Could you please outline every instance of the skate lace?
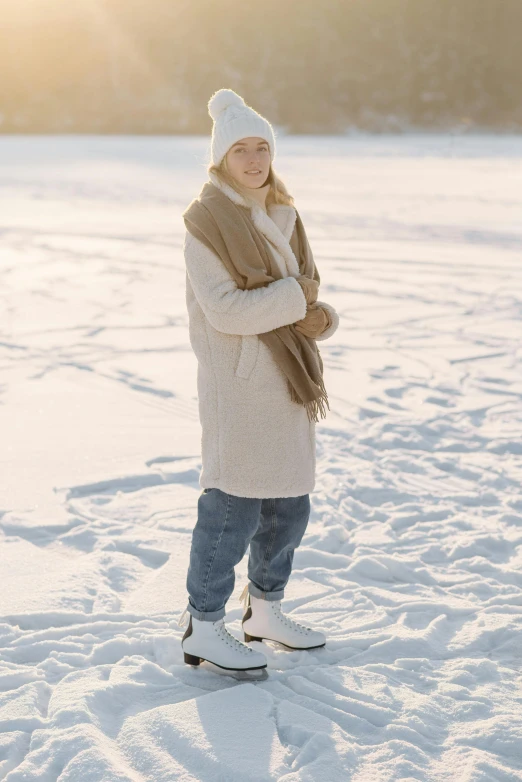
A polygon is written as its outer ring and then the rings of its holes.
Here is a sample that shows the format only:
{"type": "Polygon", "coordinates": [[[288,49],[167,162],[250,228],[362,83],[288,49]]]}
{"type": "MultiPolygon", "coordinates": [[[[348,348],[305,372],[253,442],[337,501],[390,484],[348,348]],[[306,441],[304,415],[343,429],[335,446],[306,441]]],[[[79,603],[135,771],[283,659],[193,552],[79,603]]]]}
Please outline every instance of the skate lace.
{"type": "Polygon", "coordinates": [[[291,629],[303,635],[309,635],[312,631],[311,629],[299,623],[282,613],[281,608],[281,600],[269,601],[270,606],[277,619],[291,629]]]}
{"type": "MultiPolygon", "coordinates": [[[[281,600],[275,601],[267,601],[269,604],[278,621],[279,621],[296,632],[305,635],[309,635],[312,631],[311,629],[299,623],[283,614],[281,610],[281,600]]],[[[248,582],[244,588],[239,599],[244,606],[245,611],[249,604],[249,599],[248,582]]]]}
{"type": "Polygon", "coordinates": [[[239,597],[239,601],[243,604],[244,608],[244,610],[246,610],[248,605],[248,599],[249,595],[248,590],[248,581],[239,597]]]}
{"type": "Polygon", "coordinates": [[[237,639],[228,630],[224,622],[224,618],[222,618],[215,622],[214,625],[219,636],[229,645],[234,649],[248,655],[254,653],[254,650],[237,639]]]}

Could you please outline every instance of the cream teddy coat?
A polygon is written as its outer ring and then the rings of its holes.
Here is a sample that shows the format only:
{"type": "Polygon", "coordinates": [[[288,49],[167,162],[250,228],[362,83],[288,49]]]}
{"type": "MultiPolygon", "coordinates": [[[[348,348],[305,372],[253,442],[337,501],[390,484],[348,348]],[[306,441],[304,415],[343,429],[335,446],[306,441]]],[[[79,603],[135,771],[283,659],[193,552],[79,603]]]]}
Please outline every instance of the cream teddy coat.
{"type": "MultiPolygon", "coordinates": [[[[315,421],[309,421],[305,407],[291,400],[285,376],[274,360],[270,351],[257,335],[305,318],[307,305],[303,291],[296,279],[300,274],[297,261],[289,243],[296,219],[294,206],[279,204],[267,205],[268,215],[260,205],[251,206],[252,220],[266,238],[284,277],[264,287],[248,290],[239,289],[220,258],[186,230],[183,250],[186,266],[186,301],[189,318],[190,343],[198,361],[197,382],[201,436],[202,469],[199,480],[201,488],[216,487],[227,493],[241,497],[264,498],[299,496],[313,491],[315,483],[315,421]]],[[[248,205],[242,196],[211,173],[209,179],[237,204],[248,205]]],[[[318,301],[332,315],[332,324],[316,341],[323,340],[333,335],[338,326],[339,316],[331,305],[318,301]]]]}

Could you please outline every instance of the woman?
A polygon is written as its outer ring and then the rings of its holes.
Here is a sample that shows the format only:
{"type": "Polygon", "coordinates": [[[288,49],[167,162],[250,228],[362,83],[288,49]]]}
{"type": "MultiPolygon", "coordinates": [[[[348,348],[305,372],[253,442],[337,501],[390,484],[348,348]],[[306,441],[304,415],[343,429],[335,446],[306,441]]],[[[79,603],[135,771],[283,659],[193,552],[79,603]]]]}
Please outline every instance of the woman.
{"type": "Polygon", "coordinates": [[[225,605],[235,586],[234,566],[241,561],[249,545],[248,580],[240,600],[246,599],[242,623],[246,641],[270,639],[296,650],[325,646],[325,634],[296,623],[281,612],[281,602],[291,571],[294,552],[305,533],[310,513],[310,494],[315,484],[315,421],[328,403],[322,376],[322,361],[315,342],[333,335],[340,319],[333,307],[316,299],[320,280],[299,214],[289,194],[272,167],[276,143],[271,125],[230,89],[216,91],[207,106],[214,121],[208,181],[183,214],[185,225],[186,296],[191,344],[198,360],[198,392],[202,439],[202,467],[197,522],[194,528],[187,579],[188,603],[179,623],[190,613],[189,625],[182,640],[185,662],[197,666],[202,659],[228,669],[266,668],[266,656],[236,639],[224,626],[225,605]]]}

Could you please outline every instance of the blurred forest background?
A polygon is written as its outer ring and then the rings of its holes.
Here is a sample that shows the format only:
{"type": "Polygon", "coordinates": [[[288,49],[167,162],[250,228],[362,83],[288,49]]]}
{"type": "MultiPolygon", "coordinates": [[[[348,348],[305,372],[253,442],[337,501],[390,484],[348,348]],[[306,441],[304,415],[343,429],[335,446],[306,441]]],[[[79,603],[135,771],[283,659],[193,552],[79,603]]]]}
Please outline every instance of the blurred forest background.
{"type": "Polygon", "coordinates": [[[223,87],[233,88],[275,125],[291,133],[343,133],[355,129],[377,132],[422,129],[477,128],[512,132],[522,129],[522,0],[226,0],[0,0],[0,133],[164,133],[205,134],[212,128],[206,105],[213,91],[223,87]]]}

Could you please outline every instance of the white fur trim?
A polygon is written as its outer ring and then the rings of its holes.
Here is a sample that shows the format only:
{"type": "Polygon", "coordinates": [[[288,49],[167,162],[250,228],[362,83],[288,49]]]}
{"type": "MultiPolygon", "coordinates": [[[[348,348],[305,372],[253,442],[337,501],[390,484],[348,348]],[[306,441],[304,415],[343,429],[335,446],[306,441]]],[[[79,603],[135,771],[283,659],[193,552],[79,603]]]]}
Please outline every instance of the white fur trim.
{"type": "Polygon", "coordinates": [[[253,221],[256,226],[263,234],[276,248],[285,260],[289,273],[296,278],[300,276],[299,266],[289,242],[294,228],[296,217],[296,212],[294,207],[290,205],[278,204],[269,205],[268,210],[270,215],[266,213],[260,205],[256,204],[251,206],[244,197],[227,184],[221,181],[218,176],[211,172],[209,177],[213,184],[220,189],[235,203],[250,208],[253,221]],[[286,221],[283,222],[283,231],[272,217],[272,213],[279,220],[286,215],[286,221]]]}

